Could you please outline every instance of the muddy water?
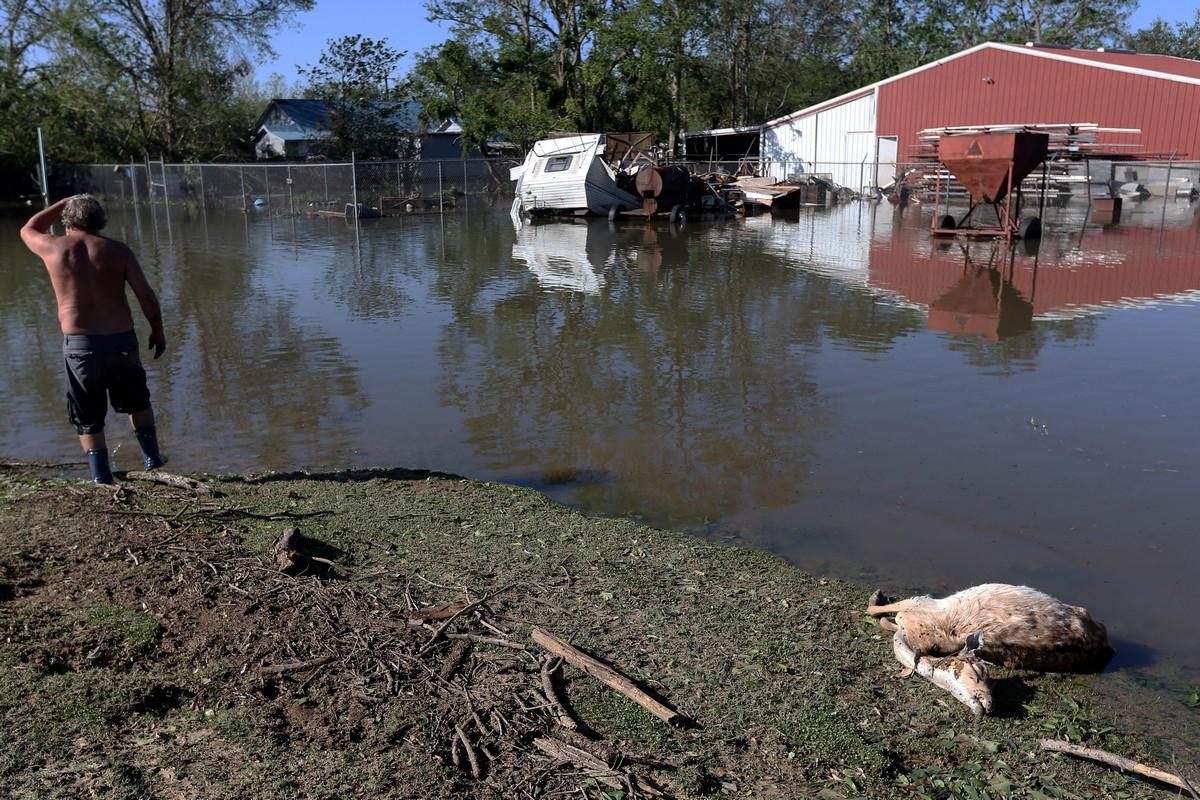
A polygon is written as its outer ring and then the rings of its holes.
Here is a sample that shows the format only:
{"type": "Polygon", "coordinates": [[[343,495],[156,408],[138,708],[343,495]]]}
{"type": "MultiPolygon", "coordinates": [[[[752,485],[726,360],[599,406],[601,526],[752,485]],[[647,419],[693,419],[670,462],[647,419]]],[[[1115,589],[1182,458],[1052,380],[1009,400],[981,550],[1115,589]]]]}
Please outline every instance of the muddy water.
{"type": "MultiPolygon", "coordinates": [[[[629,515],[775,550],[804,568],[909,589],[947,590],[982,581],[1026,582],[1091,608],[1118,639],[1121,664],[1177,688],[1200,682],[1196,568],[1200,363],[1200,230],[1186,205],[1146,204],[1112,230],[1086,225],[1084,208],[1052,209],[1040,249],[932,242],[919,209],[900,214],[885,204],[672,228],[610,225],[607,221],[541,224],[515,231],[506,214],[474,206],[467,213],[365,222],[357,244],[353,228],[336,220],[113,210],[111,233],[131,243],[163,297],[171,350],[148,367],[165,448],[178,469],[211,471],[411,465],[536,486],[591,513],[629,515]]],[[[0,454],[41,459],[79,458],[64,410],[58,338],[49,281],[16,239],[18,220],[0,221],[0,454]]],[[[123,425],[109,417],[118,467],[134,466],[137,448],[123,425]]]]}

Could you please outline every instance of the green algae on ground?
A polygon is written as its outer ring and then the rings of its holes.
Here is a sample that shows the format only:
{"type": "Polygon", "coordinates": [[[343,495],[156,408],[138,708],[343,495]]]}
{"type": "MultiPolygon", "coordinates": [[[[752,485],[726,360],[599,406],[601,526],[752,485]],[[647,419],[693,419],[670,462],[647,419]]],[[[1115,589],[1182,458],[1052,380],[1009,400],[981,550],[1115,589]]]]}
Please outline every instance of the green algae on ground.
{"type": "MultiPolygon", "coordinates": [[[[395,701],[344,736],[323,727],[323,701],[299,694],[270,701],[221,688],[240,685],[244,664],[195,662],[196,639],[212,635],[211,624],[270,628],[270,614],[234,619],[227,611],[238,590],[216,578],[201,588],[205,606],[167,608],[187,550],[218,541],[268,569],[282,527],[293,524],[321,543],[355,582],[367,583],[385,603],[418,591],[429,601],[454,599],[442,586],[484,591],[515,582],[520,588],[493,602],[498,618],[521,641],[538,624],[604,657],[697,720],[698,728],[671,729],[572,668],[564,672],[566,700],[587,725],[616,747],[676,766],[654,777],[677,796],[976,797],[1156,797],[1159,790],[1104,769],[1037,752],[1036,739],[1050,734],[1142,757],[1156,755],[1149,744],[1116,736],[1113,722],[1089,707],[1089,678],[1013,675],[1002,680],[1003,714],[976,722],[944,694],[920,680],[899,681],[888,639],[862,616],[865,588],[805,575],[769,554],[709,543],[625,520],[588,518],[527,489],[400,471],[210,479],[223,496],[202,502],[161,487],[134,485],[115,508],[112,492],[24,481],[19,492],[0,481],[0,577],[13,587],[0,628],[0,749],[22,754],[0,762],[0,792],[41,797],[40,787],[123,787],[121,791],[223,797],[252,789],[255,796],[494,797],[497,791],[411,743],[426,720],[395,701]],[[72,556],[80,535],[105,541],[99,561],[72,556]],[[56,604],[48,593],[65,582],[85,605],[56,604]],[[105,664],[86,657],[99,643],[109,649],[105,664]]],[[[535,796],[545,762],[529,771],[528,791],[535,796]]],[[[213,562],[195,575],[225,575],[226,565],[213,562]]]]}

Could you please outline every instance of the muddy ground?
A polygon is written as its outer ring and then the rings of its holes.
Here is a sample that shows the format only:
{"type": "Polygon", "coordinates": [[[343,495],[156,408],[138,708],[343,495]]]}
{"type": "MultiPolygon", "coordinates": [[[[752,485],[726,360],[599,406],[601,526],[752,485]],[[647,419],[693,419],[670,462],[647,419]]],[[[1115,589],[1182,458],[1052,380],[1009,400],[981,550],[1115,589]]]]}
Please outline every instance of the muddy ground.
{"type": "Polygon", "coordinates": [[[111,489],[0,467],[0,796],[155,798],[634,797],[660,792],[674,797],[1170,797],[1176,794],[1095,765],[1039,752],[1038,737],[1065,738],[1169,767],[1196,763],[1178,734],[1162,739],[1124,734],[1119,716],[1093,703],[1092,678],[1025,674],[1002,675],[997,715],[977,722],[951,698],[918,678],[900,679],[887,637],[861,613],[869,588],[810,577],[771,556],[648,528],[634,522],[583,517],[531,490],[400,470],[204,479],[216,495],[132,481],[111,489]],[[537,625],[602,657],[696,722],[671,726],[569,665],[549,677],[563,711],[544,692],[543,671],[555,666],[529,638],[537,625]],[[273,548],[285,528],[299,527],[303,547],[291,575],[281,570],[273,548]],[[455,617],[413,625],[414,607],[482,601],[455,617]],[[564,734],[557,720],[564,710],[581,731],[564,734]]]}

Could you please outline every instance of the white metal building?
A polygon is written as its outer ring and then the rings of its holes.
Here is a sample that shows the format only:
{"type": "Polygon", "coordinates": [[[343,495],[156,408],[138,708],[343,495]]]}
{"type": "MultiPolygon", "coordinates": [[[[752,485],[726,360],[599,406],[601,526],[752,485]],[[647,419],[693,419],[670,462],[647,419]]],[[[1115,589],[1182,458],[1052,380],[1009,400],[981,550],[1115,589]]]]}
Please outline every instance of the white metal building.
{"type": "Polygon", "coordinates": [[[761,155],[770,174],[782,180],[789,174],[805,172],[828,173],[836,184],[857,189],[865,185],[877,185],[888,180],[895,173],[896,143],[894,139],[877,143],[875,130],[877,93],[873,86],[793,113],[764,124],[761,139],[761,155]]]}

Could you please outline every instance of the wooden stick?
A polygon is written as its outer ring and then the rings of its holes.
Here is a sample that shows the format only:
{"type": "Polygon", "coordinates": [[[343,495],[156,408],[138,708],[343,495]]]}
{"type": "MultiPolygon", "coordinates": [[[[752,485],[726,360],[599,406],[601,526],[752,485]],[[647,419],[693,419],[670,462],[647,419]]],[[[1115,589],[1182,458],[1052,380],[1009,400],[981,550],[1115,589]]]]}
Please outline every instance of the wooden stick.
{"type": "Polygon", "coordinates": [[[532,640],[548,652],[559,657],[618,692],[629,698],[660,719],[668,723],[687,723],[691,721],[688,717],[656,700],[639,687],[634,682],[605,663],[577,649],[567,642],[540,628],[534,628],[532,632],[532,640]]]}
{"type": "Polygon", "coordinates": [[[154,483],[192,491],[199,495],[213,495],[214,491],[210,486],[194,479],[171,473],[159,471],[129,471],[123,476],[127,480],[135,480],[154,483]]]}
{"type": "Polygon", "coordinates": [[[455,732],[465,751],[469,761],[472,774],[476,780],[480,779],[482,775],[482,769],[477,755],[467,736],[467,735],[461,724],[455,725],[455,732]]]}
{"type": "Polygon", "coordinates": [[[296,671],[302,671],[311,669],[328,664],[334,661],[336,657],[330,656],[325,656],[310,661],[296,662],[287,662],[260,668],[259,672],[264,675],[279,674],[296,671]]]}
{"type": "Polygon", "coordinates": [[[1040,739],[1039,744],[1043,750],[1063,753],[1094,761],[1147,778],[1158,781],[1179,789],[1188,791],[1195,797],[1195,793],[1187,781],[1181,777],[1102,750],[1080,746],[1066,741],[1046,739],[1040,739]]]}
{"type": "Polygon", "coordinates": [[[487,644],[522,651],[529,650],[524,645],[497,637],[490,637],[473,634],[459,634],[452,633],[444,635],[444,638],[455,640],[463,640],[487,644]]]}
{"type": "Polygon", "coordinates": [[[543,691],[555,714],[556,720],[559,725],[570,730],[578,730],[578,724],[566,709],[553,684],[553,675],[561,664],[560,660],[545,658],[542,663],[541,676],[543,691]]]}

